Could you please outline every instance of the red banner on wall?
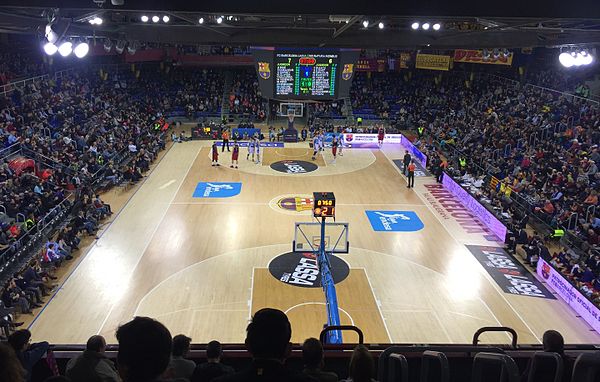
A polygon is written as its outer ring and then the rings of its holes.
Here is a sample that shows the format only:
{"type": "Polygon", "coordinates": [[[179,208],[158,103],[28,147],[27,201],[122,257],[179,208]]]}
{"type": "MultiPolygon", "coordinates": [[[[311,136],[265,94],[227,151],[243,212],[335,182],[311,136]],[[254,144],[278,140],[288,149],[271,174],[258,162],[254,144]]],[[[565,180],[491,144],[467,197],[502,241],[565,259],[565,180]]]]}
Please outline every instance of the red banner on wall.
{"type": "Polygon", "coordinates": [[[511,52],[507,57],[501,56],[495,58],[491,56],[488,58],[483,58],[483,50],[470,50],[456,49],[454,55],[454,62],[487,64],[504,65],[508,66],[512,65],[513,53],[511,52]]]}
{"type": "Polygon", "coordinates": [[[386,67],[386,59],[366,58],[360,58],[357,62],[356,66],[355,71],[380,72],[384,72],[386,67]]]}

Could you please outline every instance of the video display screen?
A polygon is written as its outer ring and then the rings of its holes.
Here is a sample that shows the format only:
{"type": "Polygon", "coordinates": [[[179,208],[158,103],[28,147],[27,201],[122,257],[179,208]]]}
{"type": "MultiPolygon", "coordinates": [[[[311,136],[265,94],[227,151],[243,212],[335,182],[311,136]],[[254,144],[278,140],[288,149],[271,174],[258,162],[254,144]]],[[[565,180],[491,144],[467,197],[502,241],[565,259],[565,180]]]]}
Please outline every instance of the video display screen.
{"type": "Polygon", "coordinates": [[[307,54],[292,52],[275,52],[275,97],[304,98],[336,98],[337,88],[336,86],[339,61],[339,55],[336,53],[317,53],[307,54]]]}

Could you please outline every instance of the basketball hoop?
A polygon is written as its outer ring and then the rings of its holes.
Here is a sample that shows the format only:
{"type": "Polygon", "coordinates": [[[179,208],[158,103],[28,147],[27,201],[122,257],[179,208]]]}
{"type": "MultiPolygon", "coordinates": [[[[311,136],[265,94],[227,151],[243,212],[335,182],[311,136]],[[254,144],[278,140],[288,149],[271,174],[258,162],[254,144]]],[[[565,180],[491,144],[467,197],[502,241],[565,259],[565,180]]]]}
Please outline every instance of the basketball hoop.
{"type": "Polygon", "coordinates": [[[295,116],[293,111],[289,111],[288,113],[288,117],[289,123],[293,123],[294,121],[295,116]]]}

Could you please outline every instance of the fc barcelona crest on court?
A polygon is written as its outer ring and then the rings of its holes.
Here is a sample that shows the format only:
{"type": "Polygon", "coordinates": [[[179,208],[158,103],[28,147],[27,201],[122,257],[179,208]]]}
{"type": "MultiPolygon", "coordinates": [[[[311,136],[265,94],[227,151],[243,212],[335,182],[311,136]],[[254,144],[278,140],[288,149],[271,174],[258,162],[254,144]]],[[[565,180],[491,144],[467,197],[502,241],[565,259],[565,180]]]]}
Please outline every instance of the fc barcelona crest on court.
{"type": "Polygon", "coordinates": [[[271,75],[270,67],[269,63],[265,62],[258,62],[258,72],[260,77],[265,80],[269,79],[271,75]]]}
{"type": "Polygon", "coordinates": [[[351,79],[353,74],[353,70],[354,64],[344,64],[343,70],[342,73],[341,78],[346,81],[351,79]]]}

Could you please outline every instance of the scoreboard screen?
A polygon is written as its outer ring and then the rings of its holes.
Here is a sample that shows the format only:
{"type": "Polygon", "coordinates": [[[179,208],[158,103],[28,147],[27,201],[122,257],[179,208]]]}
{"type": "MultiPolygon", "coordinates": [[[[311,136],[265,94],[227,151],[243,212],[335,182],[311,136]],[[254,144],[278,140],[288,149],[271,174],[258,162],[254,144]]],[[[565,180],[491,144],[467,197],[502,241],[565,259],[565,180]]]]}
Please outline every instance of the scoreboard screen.
{"type": "Polygon", "coordinates": [[[274,92],[276,97],[282,98],[307,99],[330,98],[332,99],[338,97],[336,84],[339,61],[339,53],[317,53],[285,52],[275,51],[274,74],[275,74],[274,85],[274,92]]]}

